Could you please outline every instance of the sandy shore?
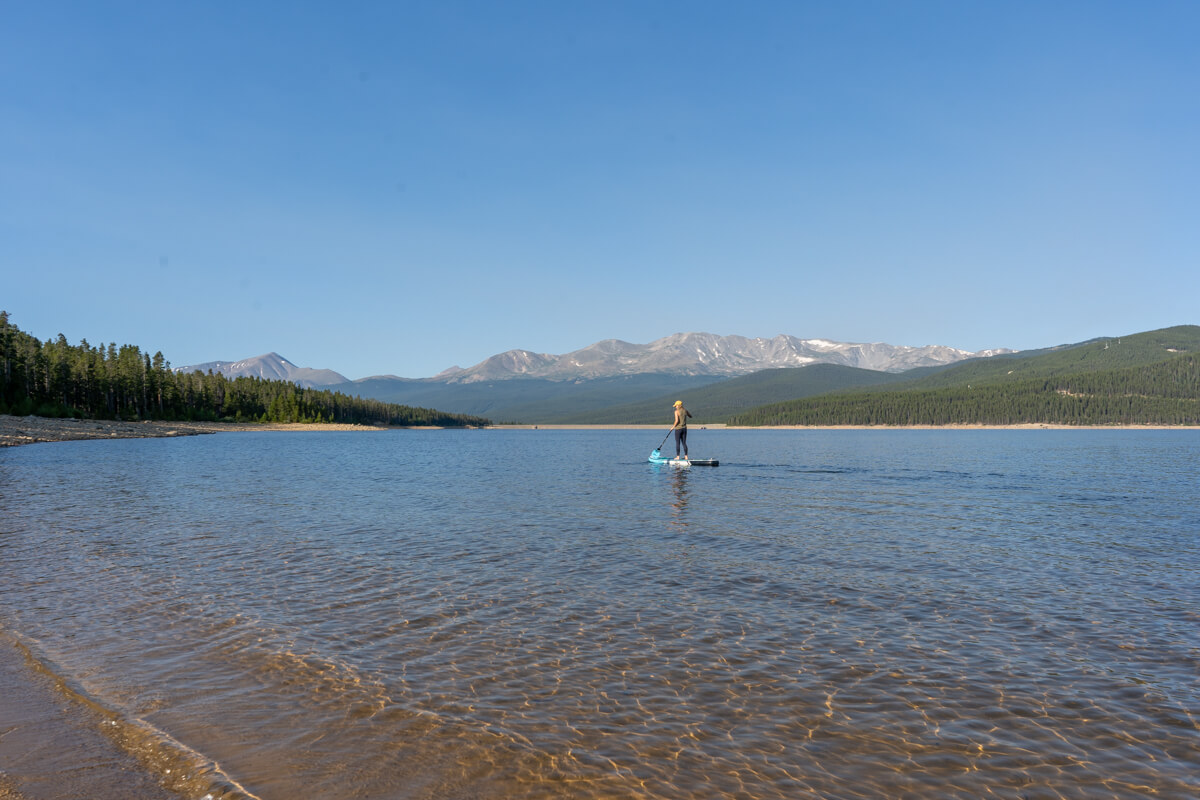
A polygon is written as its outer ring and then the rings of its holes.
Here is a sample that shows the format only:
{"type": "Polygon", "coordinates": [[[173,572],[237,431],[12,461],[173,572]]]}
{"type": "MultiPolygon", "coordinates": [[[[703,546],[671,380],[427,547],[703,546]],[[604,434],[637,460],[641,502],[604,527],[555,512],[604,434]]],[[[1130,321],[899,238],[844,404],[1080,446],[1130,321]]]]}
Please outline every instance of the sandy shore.
{"type": "MultiPolygon", "coordinates": [[[[732,426],[721,423],[693,424],[688,425],[690,430],[910,430],[1200,430],[1200,426],[1126,425],[1073,425],[1034,423],[1007,425],[979,425],[969,424],[892,426],[882,425],[871,426],[863,425],[824,426],[816,425],[732,426]]],[[[642,430],[647,429],[669,431],[670,422],[660,425],[645,425],[631,424],[625,425],[545,424],[541,425],[517,424],[493,425],[488,429],[509,430],[642,430]]]]}
{"type": "Polygon", "coordinates": [[[68,798],[88,798],[92,800],[170,800],[181,796],[160,785],[153,775],[134,756],[118,747],[104,732],[106,719],[100,713],[57,689],[55,679],[30,660],[18,641],[0,627],[0,714],[0,800],[64,800],[68,798]]]}
{"type": "Polygon", "coordinates": [[[1132,425],[1075,425],[1036,423],[1025,423],[1009,425],[959,424],[937,425],[876,426],[858,425],[834,426],[798,426],[792,425],[740,427],[719,425],[709,425],[710,429],[717,428],[747,430],[1200,430],[1200,426],[1132,425]]]}
{"type": "MultiPolygon", "coordinates": [[[[128,422],[108,420],[82,420],[0,415],[0,447],[37,443],[93,439],[137,438],[158,438],[234,432],[260,431],[384,431],[386,427],[343,424],[281,424],[182,422],[128,422]]],[[[1077,426],[1034,423],[1002,426],[986,425],[902,426],[728,426],[722,423],[689,425],[691,430],[1096,430],[1200,429],[1195,426],[1077,426]]],[[[645,425],[634,424],[622,425],[537,425],[527,424],[495,425],[488,428],[499,430],[670,430],[669,422],[665,424],[645,425]]]]}
{"type": "Polygon", "coordinates": [[[262,431],[383,431],[385,427],[342,424],[276,424],[185,422],[128,422],[109,420],[82,420],[0,415],[0,447],[37,443],[93,439],[138,438],[160,438],[231,432],[262,431]]]}
{"type": "MultiPolygon", "coordinates": [[[[669,430],[670,424],[664,425],[622,424],[501,424],[491,425],[486,429],[501,430],[633,430],[654,429],[669,430]]],[[[721,425],[707,427],[725,427],[721,425]]],[[[692,426],[698,429],[702,426],[692,426]]]]}

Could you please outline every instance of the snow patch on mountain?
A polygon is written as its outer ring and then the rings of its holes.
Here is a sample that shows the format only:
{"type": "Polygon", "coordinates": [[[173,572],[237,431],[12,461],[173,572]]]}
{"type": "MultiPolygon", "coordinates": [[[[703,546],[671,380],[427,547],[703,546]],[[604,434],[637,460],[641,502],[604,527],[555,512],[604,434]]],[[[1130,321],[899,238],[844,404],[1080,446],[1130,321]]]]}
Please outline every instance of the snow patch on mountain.
{"type": "Polygon", "coordinates": [[[940,345],[918,347],[896,346],[883,343],[841,343],[823,339],[802,339],[782,334],[770,339],[695,333],[678,333],[643,345],[633,344],[619,340],[606,340],[563,355],[540,354],[522,350],[514,350],[496,355],[472,367],[440,375],[451,382],[465,383],[523,377],[570,380],[653,373],[731,377],[770,368],[803,366],[815,363],[829,363],[880,371],[899,372],[918,367],[946,365],[968,358],[994,355],[1014,351],[996,349],[976,353],[940,345]]]}
{"type": "MultiPolygon", "coordinates": [[[[948,365],[968,358],[989,357],[1016,351],[1000,348],[973,352],[936,344],[920,347],[898,346],[882,343],[842,343],[824,339],[802,339],[783,334],[770,338],[690,332],[673,334],[646,344],[636,344],[617,339],[603,340],[567,354],[557,355],[516,349],[497,354],[467,369],[455,365],[430,378],[416,380],[444,383],[467,383],[525,378],[577,381],[642,374],[671,374],[692,376],[735,377],[765,369],[827,363],[896,373],[918,367],[948,365]]],[[[349,383],[348,379],[333,370],[300,367],[275,352],[239,361],[218,361],[178,368],[176,372],[211,371],[232,378],[243,376],[289,381],[305,387],[322,387],[349,383]]]]}

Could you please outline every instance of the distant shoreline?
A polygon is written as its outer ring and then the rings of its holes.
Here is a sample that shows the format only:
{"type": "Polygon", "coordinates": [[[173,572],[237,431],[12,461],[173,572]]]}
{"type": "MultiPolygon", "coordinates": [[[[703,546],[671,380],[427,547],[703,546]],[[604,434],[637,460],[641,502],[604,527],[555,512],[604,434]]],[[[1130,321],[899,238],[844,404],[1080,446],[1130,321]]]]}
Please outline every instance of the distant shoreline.
{"type": "MultiPolygon", "coordinates": [[[[733,426],[722,423],[690,424],[689,431],[708,430],[958,430],[1200,430],[1200,426],[1140,425],[1072,425],[1041,423],[1026,423],[1007,425],[966,424],[924,425],[793,425],[733,426]]],[[[508,430],[660,430],[664,432],[671,430],[669,423],[664,425],[624,424],[501,424],[487,426],[487,429],[508,430]]]]}
{"type": "MultiPolygon", "coordinates": [[[[136,438],[163,438],[221,433],[279,431],[289,432],[336,431],[372,432],[396,429],[390,427],[329,423],[246,423],[88,420],[0,415],[0,448],[28,444],[84,440],[136,438]]],[[[999,426],[995,425],[823,426],[729,426],[721,423],[689,425],[691,431],[743,430],[1200,430],[1200,426],[1133,425],[1081,426],[1035,423],[999,426]]],[[[498,424],[486,427],[490,430],[652,430],[666,432],[670,430],[669,423],[660,425],[632,424],[498,424]]]]}

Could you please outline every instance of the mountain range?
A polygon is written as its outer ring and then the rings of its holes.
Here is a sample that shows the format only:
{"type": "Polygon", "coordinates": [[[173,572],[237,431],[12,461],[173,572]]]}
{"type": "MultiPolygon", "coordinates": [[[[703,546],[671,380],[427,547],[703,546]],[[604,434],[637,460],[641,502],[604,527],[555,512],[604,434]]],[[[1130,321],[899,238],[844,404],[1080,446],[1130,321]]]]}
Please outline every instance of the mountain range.
{"type": "MultiPolygon", "coordinates": [[[[843,386],[831,392],[759,404],[731,414],[724,421],[736,425],[1000,425],[1031,424],[1200,426],[1200,326],[1183,325],[1112,338],[1104,338],[993,359],[976,359],[923,374],[914,369],[912,379],[855,387],[843,386]]],[[[766,395],[745,386],[739,397],[759,401],[766,395]]],[[[705,398],[711,403],[720,398],[714,391],[705,398]]]]}
{"type": "Polygon", "coordinates": [[[974,353],[947,347],[900,347],[884,344],[851,344],[784,336],[762,339],[694,333],[677,334],[642,346],[609,339],[562,356],[518,350],[501,353],[467,369],[455,367],[430,378],[413,379],[387,375],[350,381],[334,371],[301,369],[275,353],[239,362],[212,362],[197,367],[230,375],[244,374],[285,379],[362,398],[490,418],[493,422],[534,424],[665,423],[673,400],[683,398],[700,423],[733,421],[739,424],[812,424],[811,419],[840,424],[913,424],[924,421],[1065,421],[1069,423],[1157,420],[1169,425],[1200,419],[1200,377],[1195,374],[1194,354],[1200,351],[1200,327],[1180,326],[1121,337],[1096,339],[1031,351],[991,350],[974,353]]]}
{"type": "MultiPolygon", "coordinates": [[[[556,355],[517,349],[494,355],[469,368],[452,367],[435,376],[421,380],[457,384],[525,378],[570,381],[652,374],[731,377],[774,368],[829,364],[886,372],[900,372],[918,367],[945,366],[965,359],[1015,352],[1007,349],[986,350],[975,353],[940,345],[918,347],[898,346],[881,343],[845,343],[780,335],[769,339],[696,333],[679,333],[642,345],[615,339],[604,340],[566,354],[556,355]]],[[[181,368],[177,371],[221,372],[228,377],[249,376],[293,381],[306,387],[331,386],[350,382],[334,370],[301,368],[276,353],[231,362],[215,361],[181,368]]],[[[385,379],[413,380],[389,375],[362,379],[366,381],[385,379]]]]}
{"type": "Polygon", "coordinates": [[[768,339],[694,332],[676,334],[645,344],[635,344],[611,338],[559,356],[523,350],[511,350],[491,357],[468,369],[452,368],[434,377],[454,384],[528,377],[555,380],[586,380],[636,374],[666,374],[732,377],[767,369],[825,363],[894,373],[918,367],[941,366],[970,358],[1014,351],[999,349],[975,353],[939,345],[912,347],[875,343],[845,343],[781,335],[768,339]]]}
{"type": "Polygon", "coordinates": [[[215,361],[183,367],[175,368],[176,372],[190,373],[194,371],[219,373],[231,378],[242,377],[255,377],[272,380],[285,380],[307,388],[321,387],[348,382],[346,377],[332,370],[300,367],[274,352],[237,361],[215,361]]]}
{"type": "Polygon", "coordinates": [[[646,402],[654,398],[768,370],[784,370],[787,379],[773,378],[771,400],[805,396],[831,388],[831,374],[854,385],[885,380],[910,370],[943,368],[964,360],[1015,352],[1002,349],[974,353],[945,346],[904,347],[880,343],[845,343],[780,335],[770,339],[695,333],[680,333],[641,345],[610,338],[560,356],[515,349],[491,357],[469,368],[452,367],[432,377],[415,379],[385,374],[352,381],[332,370],[301,368],[276,353],[231,362],[219,361],[179,368],[186,372],[211,370],[230,377],[247,376],[288,380],[310,388],[322,388],[371,399],[464,414],[484,415],[501,422],[545,422],[559,419],[577,421],[611,408],[646,402]],[[809,372],[795,368],[822,365],[845,371],[838,373],[809,372]]]}

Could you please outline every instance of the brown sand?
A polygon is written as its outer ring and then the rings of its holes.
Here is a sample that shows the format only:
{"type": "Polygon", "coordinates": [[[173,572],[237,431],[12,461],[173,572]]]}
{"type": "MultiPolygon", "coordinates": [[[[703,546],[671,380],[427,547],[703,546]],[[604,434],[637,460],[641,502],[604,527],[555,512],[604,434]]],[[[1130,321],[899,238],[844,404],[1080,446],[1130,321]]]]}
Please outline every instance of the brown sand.
{"type": "Polygon", "coordinates": [[[1200,430],[1200,426],[1136,425],[1075,425],[1040,423],[1023,423],[1007,425],[966,424],[929,425],[908,425],[900,426],[878,425],[809,426],[797,425],[759,426],[746,427],[740,426],[708,425],[709,428],[721,428],[743,430],[1200,430]]]}
{"type": "MultiPolygon", "coordinates": [[[[1200,426],[1132,425],[1073,425],[1038,423],[1028,423],[1005,425],[966,424],[893,426],[885,425],[796,425],[732,426],[721,423],[693,423],[688,426],[691,431],[702,430],[1159,430],[1200,430],[1200,426]]],[[[524,430],[629,430],[656,429],[665,432],[671,429],[669,422],[659,425],[629,424],[546,424],[542,425],[522,424],[505,424],[489,426],[493,429],[524,430]]]]}
{"type": "Polygon", "coordinates": [[[13,638],[0,627],[0,800],[171,800],[180,797],[162,787],[135,757],[123,751],[102,732],[103,716],[57,690],[54,679],[37,668],[13,638]]]}
{"type": "MultiPolygon", "coordinates": [[[[30,661],[17,641],[0,626],[0,800],[119,800],[169,800],[180,796],[161,786],[151,773],[103,733],[104,716],[60,691],[53,680],[30,661]]],[[[59,419],[0,415],[0,447],[88,439],[177,437],[222,432],[271,431],[379,431],[387,428],[336,424],[309,425],[139,422],[59,419]]]]}

